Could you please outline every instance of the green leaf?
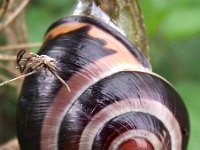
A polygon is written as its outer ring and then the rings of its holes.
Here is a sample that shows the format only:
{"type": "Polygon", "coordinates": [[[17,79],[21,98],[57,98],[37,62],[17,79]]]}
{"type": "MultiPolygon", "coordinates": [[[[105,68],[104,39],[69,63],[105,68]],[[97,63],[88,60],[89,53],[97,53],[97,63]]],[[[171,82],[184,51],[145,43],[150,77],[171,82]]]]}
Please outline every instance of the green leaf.
{"type": "Polygon", "coordinates": [[[156,32],[157,32],[158,29],[160,24],[165,17],[166,16],[172,11],[174,10],[177,5],[179,1],[177,0],[173,0],[169,1],[165,0],[157,1],[159,0],[153,0],[149,1],[145,0],[140,0],[141,8],[142,12],[143,12],[145,24],[147,28],[147,31],[150,36],[156,32]]]}
{"type": "Polygon", "coordinates": [[[173,12],[168,15],[162,23],[160,30],[163,31],[164,36],[165,36],[170,39],[179,38],[180,38],[193,35],[200,32],[200,18],[199,20],[200,12],[200,7],[196,7],[198,8],[179,8],[178,10],[174,10],[173,12]]]}

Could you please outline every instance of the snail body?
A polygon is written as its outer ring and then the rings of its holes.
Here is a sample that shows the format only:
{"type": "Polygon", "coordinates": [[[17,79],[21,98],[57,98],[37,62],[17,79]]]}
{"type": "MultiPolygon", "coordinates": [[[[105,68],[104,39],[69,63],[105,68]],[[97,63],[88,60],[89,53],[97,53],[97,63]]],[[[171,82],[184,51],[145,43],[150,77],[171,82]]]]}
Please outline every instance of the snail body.
{"type": "Polygon", "coordinates": [[[22,150],[126,150],[133,148],[143,150],[182,150],[186,149],[188,138],[189,127],[187,110],[180,97],[168,82],[151,71],[151,67],[148,61],[130,41],[117,31],[108,25],[89,17],[79,16],[72,16],[61,19],[50,26],[45,36],[43,45],[38,54],[50,56],[57,61],[58,73],[62,79],[66,81],[70,89],[70,93],[53,75],[46,76],[45,72],[42,70],[25,79],[19,99],[17,118],[19,143],[22,150]]]}

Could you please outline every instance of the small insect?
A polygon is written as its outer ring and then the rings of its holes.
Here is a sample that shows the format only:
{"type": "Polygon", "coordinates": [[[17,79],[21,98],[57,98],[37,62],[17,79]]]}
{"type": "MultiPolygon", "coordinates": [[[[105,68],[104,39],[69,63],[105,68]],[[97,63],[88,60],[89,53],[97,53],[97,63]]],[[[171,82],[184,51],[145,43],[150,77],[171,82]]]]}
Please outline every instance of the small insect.
{"type": "Polygon", "coordinates": [[[44,68],[47,76],[47,71],[49,70],[51,72],[57,71],[55,70],[57,69],[56,62],[57,64],[56,60],[46,55],[38,55],[34,53],[31,53],[27,55],[29,56],[25,56],[26,51],[27,50],[23,49],[17,54],[17,65],[18,65],[17,67],[21,73],[27,73],[34,70],[38,70],[42,68],[44,68]]]}
{"type": "Polygon", "coordinates": [[[49,70],[60,82],[66,86],[69,92],[70,92],[70,89],[66,82],[57,74],[56,70],[58,69],[56,63],[57,63],[55,59],[50,57],[46,55],[38,55],[34,53],[32,53],[26,54],[26,50],[24,49],[22,49],[17,55],[17,60],[16,58],[17,65],[17,69],[19,69],[20,73],[24,73],[24,74],[20,76],[15,78],[8,81],[6,81],[0,84],[0,86],[4,85],[10,82],[17,80],[21,78],[23,78],[35,73],[40,69],[44,69],[45,71],[46,77],[49,70]]]}

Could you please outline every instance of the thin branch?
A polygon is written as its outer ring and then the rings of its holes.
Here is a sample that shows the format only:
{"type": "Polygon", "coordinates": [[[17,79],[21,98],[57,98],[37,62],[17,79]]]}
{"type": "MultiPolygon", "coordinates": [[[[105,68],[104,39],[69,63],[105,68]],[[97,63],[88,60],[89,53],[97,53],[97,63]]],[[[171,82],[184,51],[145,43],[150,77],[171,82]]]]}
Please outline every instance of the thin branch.
{"type": "Polygon", "coordinates": [[[78,0],[78,3],[74,12],[74,14],[85,15],[90,15],[103,21],[113,26],[112,21],[118,28],[118,29],[128,37],[128,39],[132,41],[140,51],[144,53],[144,55],[148,57],[148,45],[146,36],[146,32],[145,28],[142,14],[139,5],[139,0],[78,0]],[[98,6],[96,7],[91,7],[93,6],[98,6]],[[109,18],[107,16],[108,14],[109,18]]]}
{"type": "Polygon", "coordinates": [[[15,76],[16,76],[20,75],[15,71],[12,69],[11,70],[8,66],[4,66],[6,65],[0,63],[0,69],[2,69],[15,76]]]}
{"type": "Polygon", "coordinates": [[[0,145],[0,150],[20,150],[19,144],[17,138],[13,138],[15,139],[12,139],[6,143],[2,145],[0,145]]]}
{"type": "Polygon", "coordinates": [[[126,0],[127,6],[127,11],[128,9],[130,13],[130,17],[131,15],[133,22],[132,20],[132,25],[133,25],[135,29],[133,33],[135,33],[131,36],[134,37],[134,41],[138,47],[144,54],[147,58],[148,56],[148,51],[149,51],[147,39],[146,31],[141,10],[140,11],[139,1],[137,0],[126,0]]]}
{"type": "MultiPolygon", "coordinates": [[[[0,75],[0,81],[2,82],[3,81],[4,82],[9,80],[10,79],[5,76],[1,74],[0,75]]],[[[12,83],[10,83],[11,86],[16,87],[16,84],[12,83]]]]}
{"type": "MultiPolygon", "coordinates": [[[[8,84],[19,79],[27,77],[37,72],[37,70],[34,70],[30,72],[17,77],[9,80],[6,80],[5,78],[3,79],[7,81],[2,82],[1,84],[0,82],[0,87],[8,84]]],[[[49,70],[62,84],[66,87],[69,92],[70,92],[70,89],[66,82],[58,75],[56,71],[49,69],[49,70]]]]}
{"type": "Polygon", "coordinates": [[[4,82],[0,83],[0,87],[10,83],[11,82],[15,81],[19,79],[24,78],[33,74],[37,72],[35,69],[34,71],[27,73],[12,79],[8,80],[4,82]]]}
{"type": "Polygon", "coordinates": [[[7,10],[10,2],[10,0],[3,0],[2,5],[2,7],[0,9],[0,18],[3,17],[7,10]]]}
{"type": "Polygon", "coordinates": [[[16,56],[6,55],[1,55],[0,53],[0,60],[9,61],[15,61],[16,60],[16,56]]]}
{"type": "Polygon", "coordinates": [[[30,0],[25,0],[17,7],[16,11],[13,12],[6,20],[3,24],[0,24],[0,31],[4,29],[18,16],[23,10],[27,5],[28,4],[30,0]]]}
{"type": "Polygon", "coordinates": [[[0,51],[7,50],[17,50],[25,48],[30,48],[39,47],[43,44],[41,43],[37,42],[39,43],[25,43],[13,45],[10,45],[0,46],[0,51]]]}

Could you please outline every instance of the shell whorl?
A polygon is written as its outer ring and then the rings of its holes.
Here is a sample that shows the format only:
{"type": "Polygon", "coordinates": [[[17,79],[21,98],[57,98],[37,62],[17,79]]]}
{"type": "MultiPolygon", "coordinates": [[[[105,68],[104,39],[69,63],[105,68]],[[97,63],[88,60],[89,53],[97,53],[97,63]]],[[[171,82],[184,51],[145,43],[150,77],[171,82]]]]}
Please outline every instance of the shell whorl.
{"type": "Polygon", "coordinates": [[[76,150],[128,150],[127,147],[134,147],[144,150],[157,150],[162,149],[181,150],[186,148],[188,137],[189,128],[187,111],[180,97],[168,83],[157,75],[151,72],[151,67],[146,59],[132,43],[119,33],[107,25],[92,18],[80,16],[71,16],[73,17],[64,18],[53,24],[48,30],[45,36],[45,41],[38,54],[44,54],[52,57],[58,61],[58,73],[69,85],[71,92],[68,92],[64,86],[51,75],[45,76],[44,71],[39,71],[35,74],[25,79],[19,100],[18,111],[18,134],[20,145],[23,150],[61,150],[65,149],[76,150]]]}

